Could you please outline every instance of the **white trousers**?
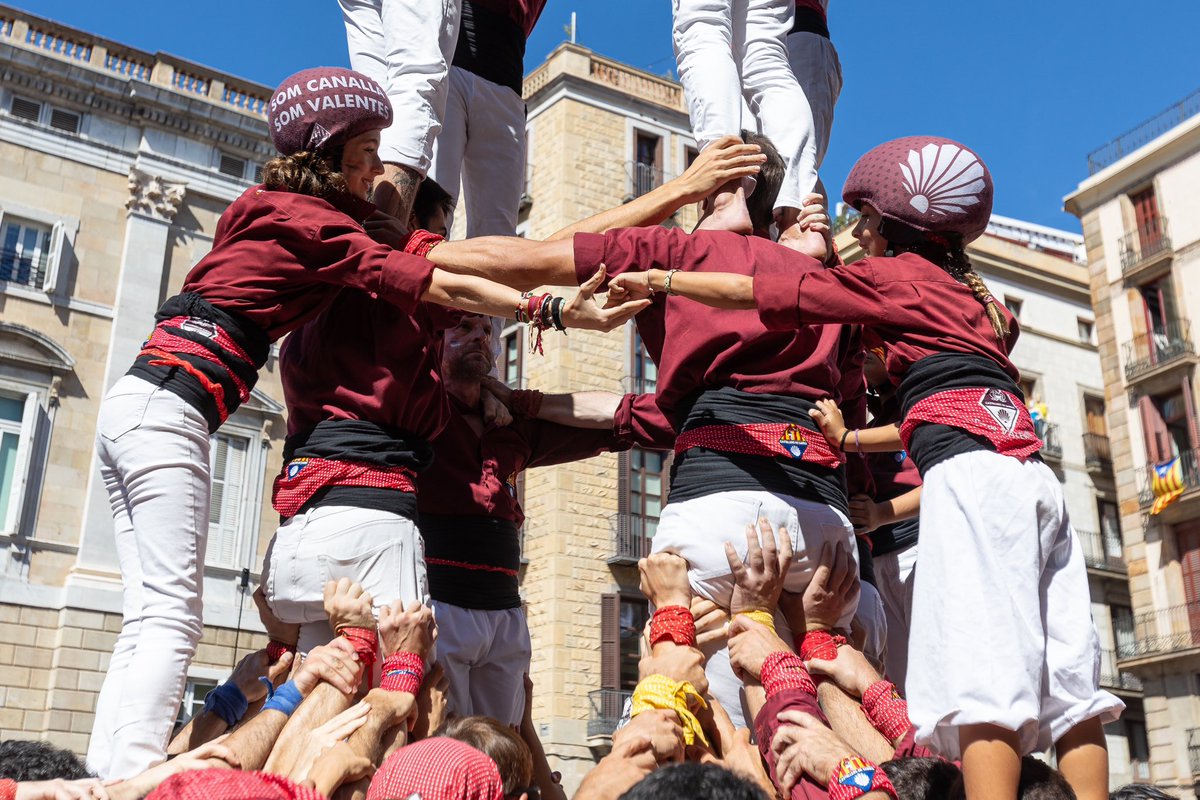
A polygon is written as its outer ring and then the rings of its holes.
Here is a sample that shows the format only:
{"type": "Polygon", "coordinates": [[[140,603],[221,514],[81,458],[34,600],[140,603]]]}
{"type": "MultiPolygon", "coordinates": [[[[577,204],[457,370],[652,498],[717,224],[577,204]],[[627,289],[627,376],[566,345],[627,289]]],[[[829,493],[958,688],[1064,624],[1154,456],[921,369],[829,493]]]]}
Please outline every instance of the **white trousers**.
{"type": "Polygon", "coordinates": [[[432,604],[438,629],[437,660],[443,667],[449,680],[448,713],[458,716],[482,715],[494,718],[506,726],[519,724],[523,715],[525,699],[524,676],[530,670],[531,642],[524,609],[485,610],[469,609],[433,600],[432,604]]]}
{"type": "Polygon", "coordinates": [[[165,758],[167,742],[184,692],[188,668],[202,634],[202,576],[209,521],[210,493],[210,438],[204,416],[177,395],[135,376],[124,376],[117,381],[102,402],[98,419],[98,447],[102,475],[113,511],[115,543],[123,581],[123,623],[99,697],[86,761],[104,779],[128,779],[165,758]]]}
{"type": "Polygon", "coordinates": [[[460,0],[339,0],[345,23],[351,67],[375,80],[385,89],[393,107],[393,124],[382,131],[379,155],[383,161],[401,164],[416,170],[423,178],[430,168],[434,141],[442,127],[448,89],[447,76],[456,46],[460,19],[460,0]]]}
{"type": "Polygon", "coordinates": [[[332,640],[334,634],[324,610],[323,597],[325,582],[346,577],[360,584],[370,594],[376,608],[399,600],[428,602],[423,542],[413,520],[391,512],[344,506],[322,506],[296,515],[280,526],[269,544],[264,567],[264,593],[271,609],[282,622],[301,624],[298,652],[305,653],[332,640]]]}
{"type": "Polygon", "coordinates": [[[843,85],[842,71],[836,48],[828,38],[809,32],[797,32],[786,35],[786,45],[789,64],[808,101],[813,120],[815,141],[815,168],[820,169],[830,141],[835,106],[843,85]]]}
{"type": "Polygon", "coordinates": [[[889,632],[886,614],[880,595],[876,587],[865,581],[860,581],[861,591],[853,622],[854,627],[861,630],[863,638],[862,651],[870,662],[877,670],[881,670],[886,660],[889,642],[888,636],[889,632]]]}
{"type": "Polygon", "coordinates": [[[465,207],[467,238],[491,235],[514,236],[525,175],[526,109],[523,99],[509,88],[489,81],[459,67],[451,67],[449,79],[449,92],[442,131],[435,143],[431,176],[458,202],[460,191],[465,207]]]}
{"type": "Polygon", "coordinates": [[[1125,704],[1099,687],[1100,645],[1090,613],[1090,595],[1081,547],[1070,525],[1061,487],[1054,473],[1041,461],[1024,462],[986,450],[957,455],[932,467],[923,477],[920,523],[920,567],[916,572],[906,689],[911,720],[917,728],[917,740],[949,759],[960,758],[959,728],[973,724],[992,724],[1018,733],[1022,754],[1045,750],[1076,725],[1097,716],[1105,723],[1117,719],[1125,704]]]}
{"type": "Polygon", "coordinates": [[[696,141],[701,148],[726,135],[739,135],[743,128],[753,129],[769,137],[786,163],[786,174],[774,206],[800,208],[801,199],[816,186],[817,149],[812,109],[790,65],[785,40],[794,18],[794,0],[673,0],[673,41],[680,81],[683,86],[696,141]],[[742,120],[743,99],[755,120],[742,120]]]}
{"type": "Polygon", "coordinates": [[[917,544],[914,544],[902,550],[875,557],[874,562],[876,585],[882,601],[887,623],[887,646],[885,663],[887,678],[898,687],[904,687],[907,675],[908,649],[911,625],[917,544]]]}
{"type": "MultiPolygon", "coordinates": [[[[689,580],[693,593],[711,600],[725,609],[729,609],[735,582],[724,551],[724,542],[730,541],[741,558],[746,556],[745,528],[749,524],[757,526],[759,517],[766,518],[775,530],[781,527],[787,530],[794,552],[784,589],[793,592],[803,592],[810,582],[825,543],[843,542],[857,558],[853,529],[845,515],[828,505],[769,492],[744,490],[719,493],[665,505],[652,541],[654,552],[673,552],[686,559],[689,565],[689,580]]],[[[730,668],[727,647],[705,650],[707,658],[706,671],[712,694],[728,712],[736,725],[746,728],[748,715],[744,703],[743,687],[730,668]]],[[[782,639],[790,644],[791,634],[781,614],[776,612],[776,629],[782,639]]],[[[851,606],[840,623],[848,626],[857,609],[851,606]]]]}

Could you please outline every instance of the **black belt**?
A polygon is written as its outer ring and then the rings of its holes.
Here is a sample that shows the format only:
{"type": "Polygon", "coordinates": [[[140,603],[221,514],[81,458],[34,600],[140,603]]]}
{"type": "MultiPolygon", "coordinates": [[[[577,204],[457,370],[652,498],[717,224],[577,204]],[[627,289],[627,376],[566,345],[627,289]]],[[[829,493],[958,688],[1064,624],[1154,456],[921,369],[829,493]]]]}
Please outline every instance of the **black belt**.
{"type": "Polygon", "coordinates": [[[825,14],[816,9],[805,7],[797,7],[792,28],[790,33],[811,33],[829,39],[830,35],[825,14]]]}

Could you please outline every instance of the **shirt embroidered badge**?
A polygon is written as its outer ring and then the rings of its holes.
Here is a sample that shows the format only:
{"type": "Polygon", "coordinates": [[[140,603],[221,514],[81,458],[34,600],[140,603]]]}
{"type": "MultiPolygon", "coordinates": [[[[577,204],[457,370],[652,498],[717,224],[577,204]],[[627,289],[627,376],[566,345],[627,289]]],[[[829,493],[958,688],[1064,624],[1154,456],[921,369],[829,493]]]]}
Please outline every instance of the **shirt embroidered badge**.
{"type": "Polygon", "coordinates": [[[793,424],[788,426],[780,438],[779,443],[786,453],[794,459],[801,460],[808,447],[808,441],[801,426],[793,424]]]}

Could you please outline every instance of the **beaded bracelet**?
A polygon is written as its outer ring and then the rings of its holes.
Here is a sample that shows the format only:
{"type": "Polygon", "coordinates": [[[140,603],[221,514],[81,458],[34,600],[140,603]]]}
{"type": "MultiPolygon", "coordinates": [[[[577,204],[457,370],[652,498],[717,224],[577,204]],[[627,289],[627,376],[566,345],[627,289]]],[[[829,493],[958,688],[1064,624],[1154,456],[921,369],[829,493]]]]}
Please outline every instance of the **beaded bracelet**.
{"type": "Polygon", "coordinates": [[[672,269],[667,271],[663,283],[663,290],[665,294],[672,295],[671,285],[674,274],[681,270],[677,269],[672,269]]]}

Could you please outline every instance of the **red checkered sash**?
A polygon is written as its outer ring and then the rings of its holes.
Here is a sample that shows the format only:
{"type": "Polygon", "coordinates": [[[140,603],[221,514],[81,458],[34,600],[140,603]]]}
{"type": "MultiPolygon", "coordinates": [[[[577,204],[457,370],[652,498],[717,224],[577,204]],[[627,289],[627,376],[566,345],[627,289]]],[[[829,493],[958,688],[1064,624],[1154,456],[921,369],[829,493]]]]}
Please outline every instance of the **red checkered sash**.
{"type": "Polygon", "coordinates": [[[726,424],[702,426],[683,432],[676,438],[675,453],[680,454],[694,447],[703,447],[714,451],[772,458],[782,457],[833,469],[845,463],[843,455],[831,447],[822,434],[795,423],[750,423],[746,424],[726,424]]]}
{"type": "Polygon", "coordinates": [[[389,489],[412,493],[416,491],[415,481],[417,473],[406,467],[384,467],[363,462],[344,461],[315,458],[295,458],[286,463],[273,483],[272,506],[285,518],[294,516],[316,492],[325,487],[334,486],[353,486],[389,489]]]}
{"type": "Polygon", "coordinates": [[[909,410],[899,429],[901,439],[906,449],[911,449],[911,437],[915,428],[922,423],[934,423],[959,428],[987,438],[1000,454],[1024,459],[1041,449],[1043,443],[1036,433],[1031,416],[1022,401],[1013,393],[997,388],[970,388],[941,391],[919,401],[909,410]]]}

